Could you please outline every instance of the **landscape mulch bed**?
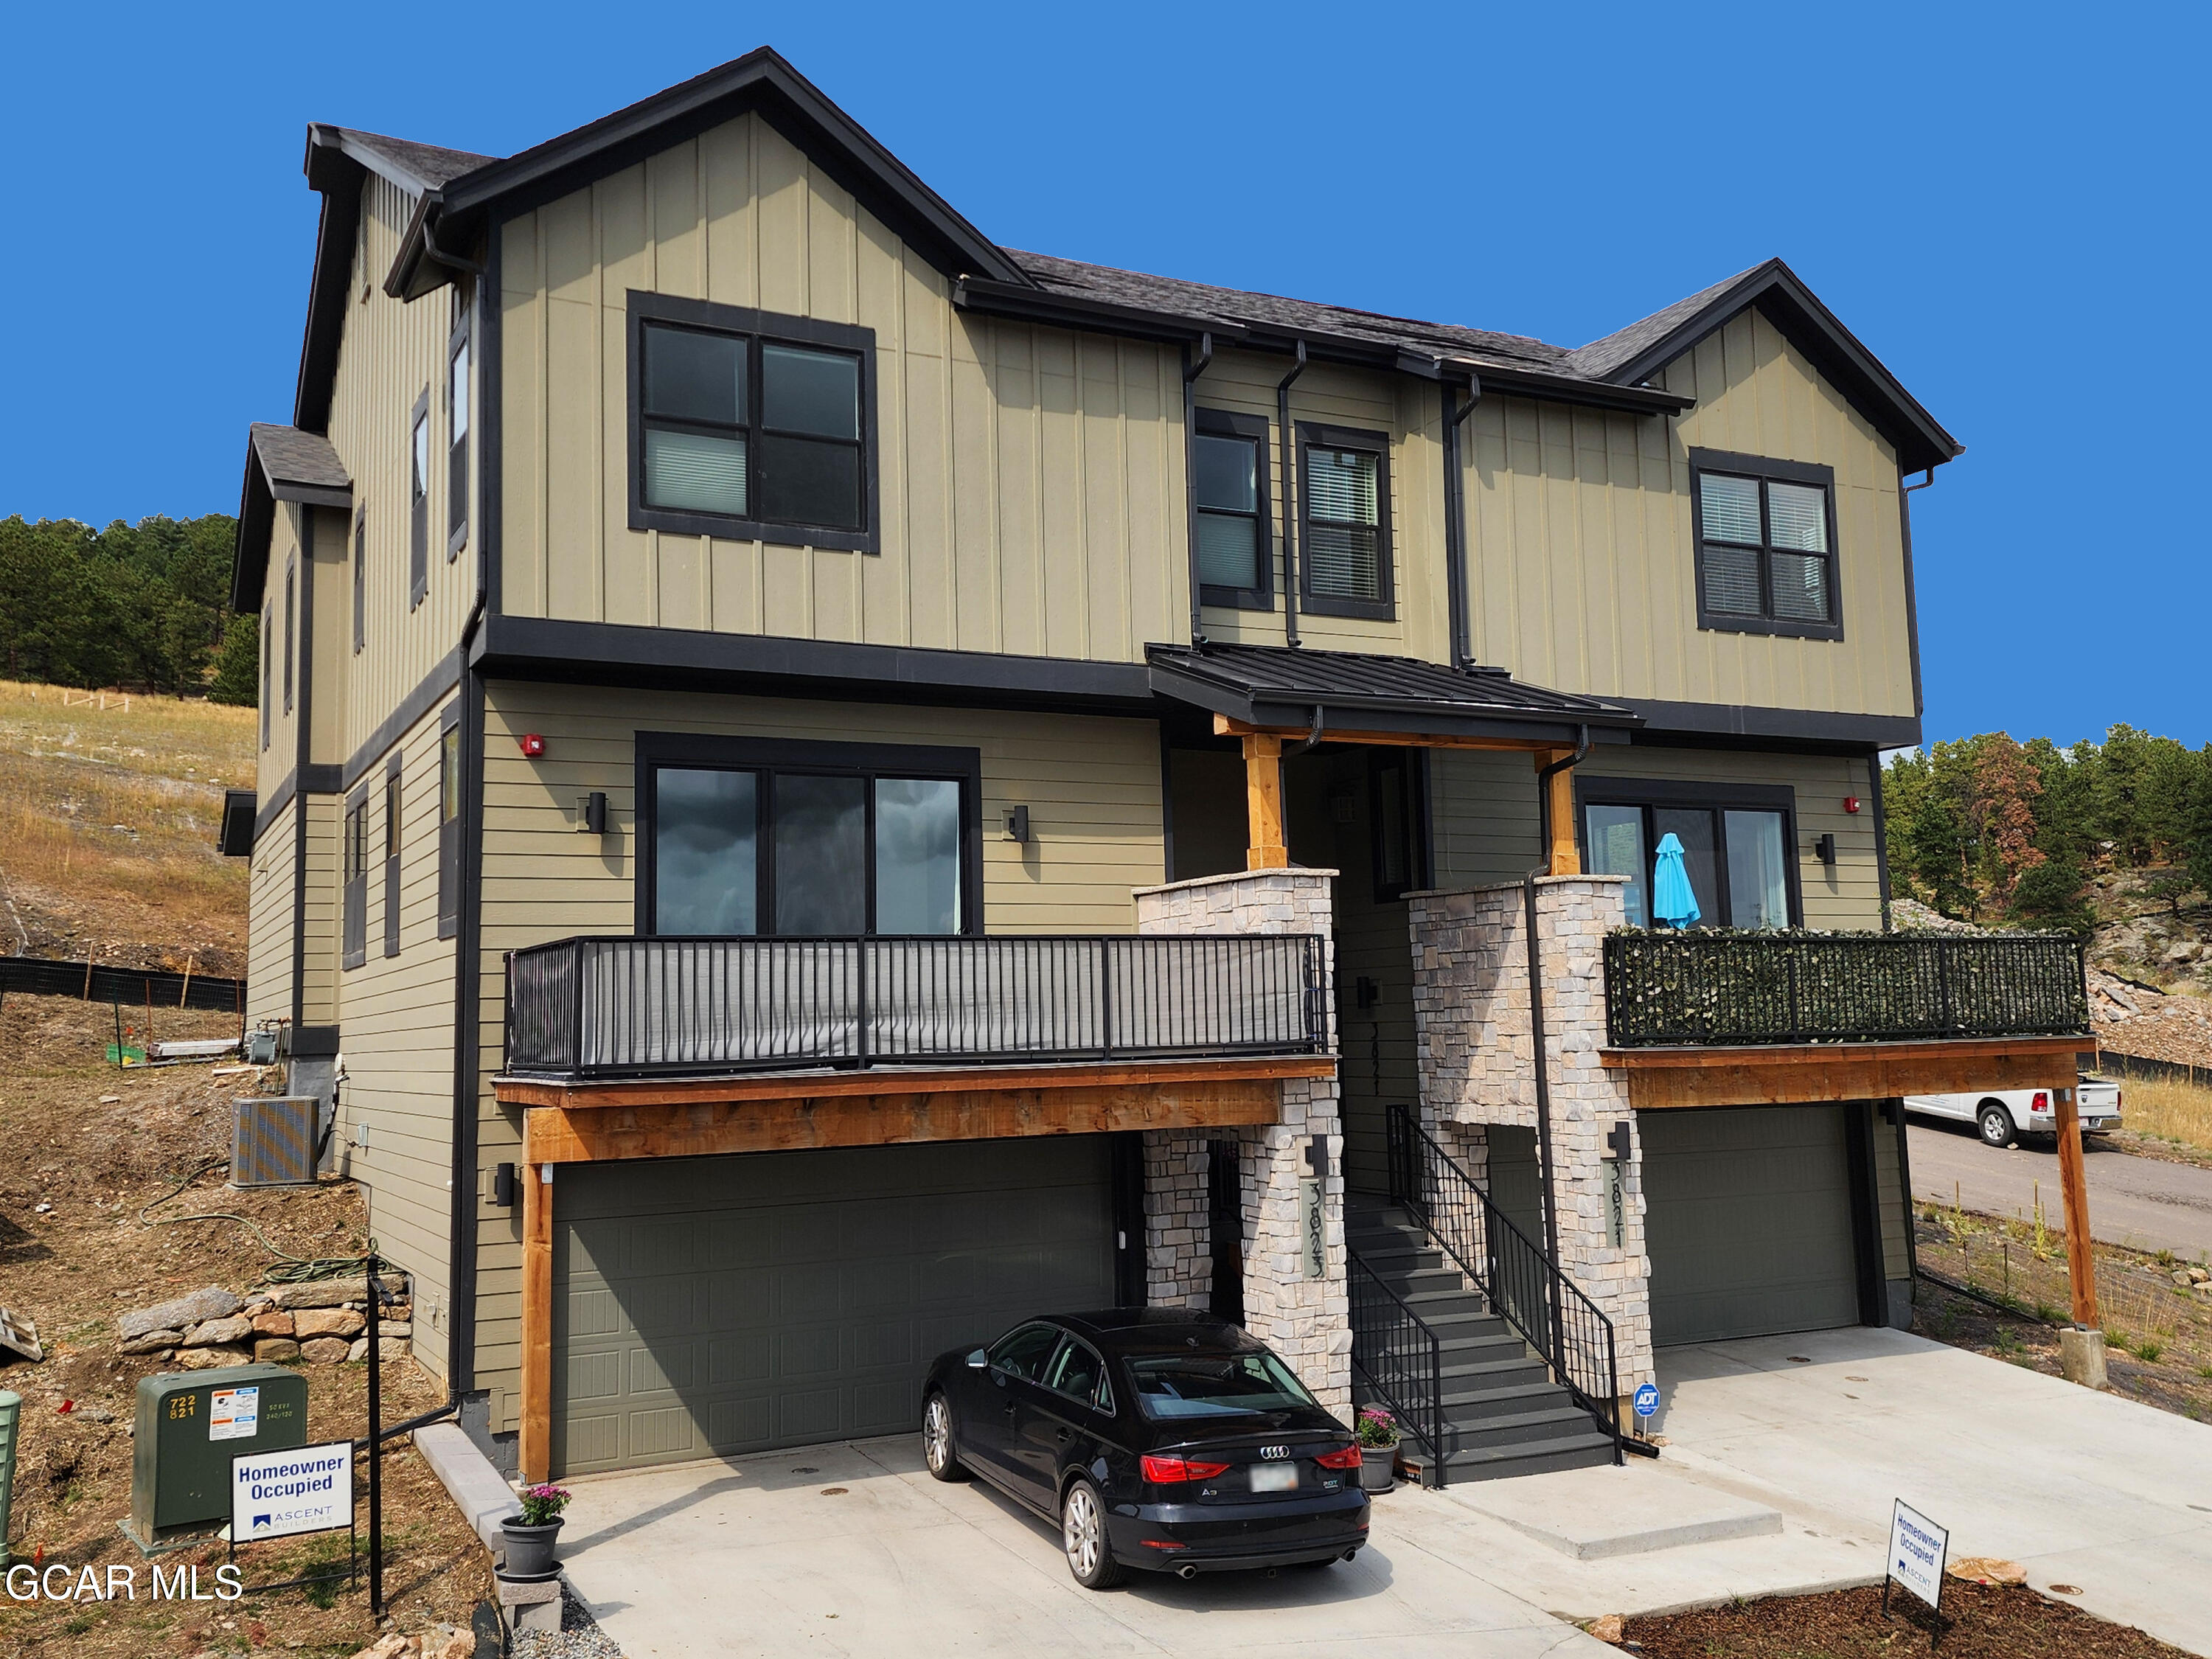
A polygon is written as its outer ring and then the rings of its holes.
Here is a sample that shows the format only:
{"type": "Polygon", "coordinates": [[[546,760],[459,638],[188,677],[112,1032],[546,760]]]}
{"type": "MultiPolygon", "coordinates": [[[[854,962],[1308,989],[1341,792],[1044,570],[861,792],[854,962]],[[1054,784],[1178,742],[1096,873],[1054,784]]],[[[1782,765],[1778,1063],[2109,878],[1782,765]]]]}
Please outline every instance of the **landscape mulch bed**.
{"type": "MultiPolygon", "coordinates": [[[[146,1655],[317,1659],[352,1655],[375,1638],[365,1585],[317,1594],[292,1590],[226,1604],[149,1601],[149,1565],[116,1527],[130,1513],[133,1417],[138,1378],[172,1369],[154,1355],[121,1355],[114,1322],[119,1313],[213,1284],[245,1292],[272,1261],[244,1227],[227,1220],[149,1225],[140,1212],[198,1165],[226,1153],[229,1100],[255,1081],[251,1073],[218,1079],[204,1066],[122,1070],[99,1062],[113,1026],[112,1010],[66,999],[9,995],[0,1008],[0,1304],[37,1322],[47,1358],[0,1364],[0,1385],[24,1399],[9,1541],[18,1561],[137,1568],[138,1599],[104,1604],[0,1601],[0,1656],[142,1659],[146,1655]]],[[[392,1442],[384,1459],[387,1602],[403,1632],[470,1625],[474,1607],[490,1591],[489,1555],[422,1460],[407,1443],[392,1442]]],[[[220,1211],[248,1217],[291,1255],[355,1255],[366,1246],[367,1214],[358,1188],[333,1177],[314,1188],[232,1191],[218,1169],[203,1175],[152,1218],[220,1211]]],[[[366,1366],[307,1365],[311,1438],[357,1437],[366,1427],[366,1366]]],[[[266,1583],[345,1559],[343,1532],[241,1549],[249,1583],[266,1583]]],[[[398,1421],[441,1402],[443,1385],[409,1359],[384,1368],[386,1421],[398,1421]]],[[[236,1031],[224,1016],[172,1012],[161,1034],[185,1038],[236,1031]]],[[[204,1586],[226,1555],[213,1543],[163,1559],[164,1566],[199,1562],[204,1586]]]]}
{"type": "Polygon", "coordinates": [[[1943,1589],[1942,1629],[1929,1609],[1893,1589],[1890,1615],[1884,1617],[1880,1587],[1763,1600],[1706,1610],[1628,1620],[1624,1627],[1623,1648],[1659,1659],[1891,1659],[1896,1656],[1932,1654],[1946,1659],[2187,1659],[2183,1651],[2130,1627],[2111,1624],[2021,1586],[1948,1581],[1943,1589]]]}

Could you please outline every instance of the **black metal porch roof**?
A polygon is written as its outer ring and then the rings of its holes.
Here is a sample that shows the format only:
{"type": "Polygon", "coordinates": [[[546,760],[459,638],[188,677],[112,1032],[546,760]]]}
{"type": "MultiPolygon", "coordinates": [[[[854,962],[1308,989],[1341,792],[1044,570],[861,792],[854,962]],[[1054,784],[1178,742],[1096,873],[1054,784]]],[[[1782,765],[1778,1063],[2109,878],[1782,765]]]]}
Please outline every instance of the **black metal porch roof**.
{"type": "Polygon", "coordinates": [[[1459,670],[1423,660],[1367,653],[1255,645],[1153,646],[1146,647],[1151,684],[1155,692],[1254,726],[1311,729],[1318,717],[1322,728],[1444,737],[1495,737],[1572,744],[1581,726],[1601,741],[1642,724],[1641,717],[1624,707],[1516,681],[1506,671],[1483,667],[1459,670]]]}

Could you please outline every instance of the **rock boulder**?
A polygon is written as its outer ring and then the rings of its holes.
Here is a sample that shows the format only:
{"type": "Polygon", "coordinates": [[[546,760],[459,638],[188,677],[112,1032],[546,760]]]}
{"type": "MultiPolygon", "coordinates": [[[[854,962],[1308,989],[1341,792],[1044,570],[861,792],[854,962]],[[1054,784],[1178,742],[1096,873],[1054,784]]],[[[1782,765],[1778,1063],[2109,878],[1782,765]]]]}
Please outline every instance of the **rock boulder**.
{"type": "Polygon", "coordinates": [[[164,1330],[182,1330],[198,1324],[236,1314],[242,1305],[241,1299],[230,1291],[212,1285],[152,1306],[124,1314],[118,1320],[118,1333],[126,1341],[164,1330]]]}

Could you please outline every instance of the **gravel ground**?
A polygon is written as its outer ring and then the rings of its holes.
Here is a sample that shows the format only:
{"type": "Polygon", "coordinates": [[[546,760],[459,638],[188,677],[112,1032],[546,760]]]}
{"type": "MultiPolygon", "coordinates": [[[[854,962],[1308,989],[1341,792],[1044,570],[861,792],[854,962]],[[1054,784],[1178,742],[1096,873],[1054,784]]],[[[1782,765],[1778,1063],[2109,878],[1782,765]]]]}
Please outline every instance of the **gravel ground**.
{"type": "Polygon", "coordinates": [[[512,1659],[623,1659],[620,1649],[599,1626],[589,1611],[563,1583],[562,1628],[558,1634],[526,1632],[516,1633],[511,1645],[512,1659]]]}

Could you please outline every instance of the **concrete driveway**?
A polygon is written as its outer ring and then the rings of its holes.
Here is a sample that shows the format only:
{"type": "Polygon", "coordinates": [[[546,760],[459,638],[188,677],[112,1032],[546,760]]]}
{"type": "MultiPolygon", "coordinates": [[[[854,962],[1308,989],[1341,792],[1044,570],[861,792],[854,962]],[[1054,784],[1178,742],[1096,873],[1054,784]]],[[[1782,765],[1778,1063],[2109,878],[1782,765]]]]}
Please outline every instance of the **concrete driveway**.
{"type": "Polygon", "coordinates": [[[570,1584],[630,1659],[688,1659],[700,1655],[1020,1656],[1381,1655],[1391,1659],[1611,1654],[1614,1651],[1480,1578],[1466,1562],[1424,1547],[1417,1534],[1437,1529],[1422,1504],[1378,1503],[1374,1541],[1352,1564],[1316,1571],[1208,1575],[1189,1583],[1146,1573],[1115,1592],[1087,1593],[1071,1579],[1054,1530],[981,1484],[941,1485],[927,1476],[915,1438],[859,1442],[576,1481],[561,1552],[570,1584]]]}
{"type": "Polygon", "coordinates": [[[2034,1588],[2079,1587],[2060,1598],[2201,1655],[2212,1649],[2212,1431],[2210,1426],[1899,1332],[1862,1328],[1662,1350],[1658,1367],[1666,1406],[1658,1430],[1669,1439],[1663,1462],[1698,1482],[1772,1504],[1793,1527],[1832,1540],[1838,1576],[1865,1571],[1869,1544],[1877,1577],[1894,1498],[1950,1528],[1952,1556],[1997,1556],[2022,1563],[2034,1588]]]}
{"type": "MultiPolygon", "coordinates": [[[[2166,1248],[2191,1261],[2212,1255],[2212,1170],[2130,1155],[2090,1137],[2085,1161],[2092,1235],[2100,1241],[2148,1252],[2166,1248]]],[[[1909,1158],[1916,1200],[1950,1205],[1956,1194],[1966,1208],[2005,1217],[2032,1217],[2039,1184],[2045,1213],[2057,1224],[2063,1216],[2057,1155],[2039,1141],[2026,1142],[2014,1151],[1984,1145],[1972,1125],[1911,1120],[1909,1126],[1909,1158]]]]}

